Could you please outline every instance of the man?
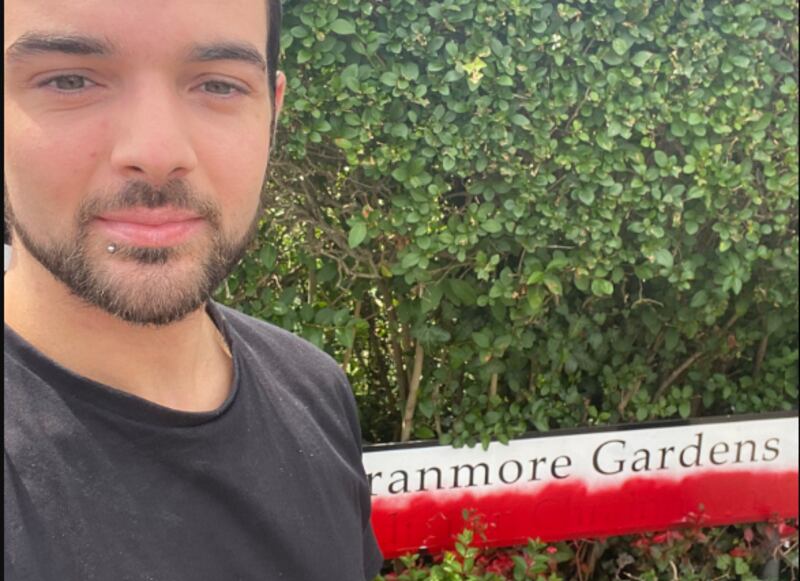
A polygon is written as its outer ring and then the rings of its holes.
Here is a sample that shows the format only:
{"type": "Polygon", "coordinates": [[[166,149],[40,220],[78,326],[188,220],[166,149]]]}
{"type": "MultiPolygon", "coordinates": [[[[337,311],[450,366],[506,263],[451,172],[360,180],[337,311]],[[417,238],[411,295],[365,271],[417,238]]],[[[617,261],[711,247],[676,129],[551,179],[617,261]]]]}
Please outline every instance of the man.
{"type": "Polygon", "coordinates": [[[5,209],[14,255],[5,279],[5,575],[9,580],[100,581],[133,580],[360,580],[374,578],[382,561],[369,522],[369,494],[360,454],[360,436],[353,396],[343,374],[331,358],[290,334],[211,302],[208,298],[244,252],[256,231],[270,147],[285,88],[285,76],[276,72],[280,7],[278,0],[80,0],[10,0],[5,3],[5,209]]]}

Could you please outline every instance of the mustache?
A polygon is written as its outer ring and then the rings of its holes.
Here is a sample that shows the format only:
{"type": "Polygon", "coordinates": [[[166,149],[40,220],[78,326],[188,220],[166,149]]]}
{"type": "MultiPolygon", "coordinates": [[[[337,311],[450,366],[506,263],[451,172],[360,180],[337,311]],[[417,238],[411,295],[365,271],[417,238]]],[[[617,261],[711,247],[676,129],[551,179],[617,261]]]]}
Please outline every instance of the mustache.
{"type": "Polygon", "coordinates": [[[157,187],[143,180],[128,180],[117,193],[109,197],[96,197],[85,201],[81,206],[78,212],[79,226],[84,226],[103,213],[141,207],[152,209],[168,207],[191,211],[207,221],[214,227],[219,227],[221,214],[217,205],[211,201],[203,198],[184,180],[174,179],[167,182],[162,187],[157,187]]]}

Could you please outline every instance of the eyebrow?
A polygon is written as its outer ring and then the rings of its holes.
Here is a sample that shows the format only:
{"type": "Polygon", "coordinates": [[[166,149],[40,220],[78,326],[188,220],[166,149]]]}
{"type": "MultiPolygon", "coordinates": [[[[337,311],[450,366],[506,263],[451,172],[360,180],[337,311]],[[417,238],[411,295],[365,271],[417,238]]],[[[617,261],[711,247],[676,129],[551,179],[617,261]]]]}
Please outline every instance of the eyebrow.
{"type": "Polygon", "coordinates": [[[264,72],[267,66],[265,58],[257,49],[248,43],[236,42],[218,42],[214,43],[196,45],[190,52],[188,60],[191,62],[204,62],[220,60],[227,60],[240,61],[254,65],[264,72]]]}
{"type": "MultiPolygon", "coordinates": [[[[6,58],[10,61],[22,60],[27,57],[50,53],[107,57],[117,52],[114,46],[108,41],[80,35],[28,32],[12,43],[6,51],[6,58]]],[[[239,61],[253,65],[265,72],[267,66],[265,57],[251,44],[244,42],[223,41],[193,45],[187,56],[187,62],[207,62],[223,60],[239,61]]]]}
{"type": "Polygon", "coordinates": [[[49,53],[59,53],[73,55],[107,56],[114,52],[112,45],[106,41],[79,35],[53,34],[29,32],[24,34],[7,48],[5,54],[9,61],[21,60],[26,57],[49,53]]]}

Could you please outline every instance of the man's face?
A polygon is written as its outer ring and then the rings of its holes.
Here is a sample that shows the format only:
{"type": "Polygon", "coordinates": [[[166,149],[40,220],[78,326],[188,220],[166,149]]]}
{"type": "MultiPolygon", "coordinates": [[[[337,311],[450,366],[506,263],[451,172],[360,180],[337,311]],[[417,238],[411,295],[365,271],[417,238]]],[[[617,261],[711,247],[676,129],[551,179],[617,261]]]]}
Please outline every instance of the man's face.
{"type": "Polygon", "coordinates": [[[279,75],[273,110],[264,66],[268,15],[264,0],[72,0],[6,0],[5,5],[5,126],[4,141],[6,202],[13,224],[14,244],[21,247],[20,260],[35,258],[79,297],[129,322],[163,324],[177,320],[201,306],[241,255],[255,231],[269,152],[272,126],[283,96],[283,77],[279,75]]]}

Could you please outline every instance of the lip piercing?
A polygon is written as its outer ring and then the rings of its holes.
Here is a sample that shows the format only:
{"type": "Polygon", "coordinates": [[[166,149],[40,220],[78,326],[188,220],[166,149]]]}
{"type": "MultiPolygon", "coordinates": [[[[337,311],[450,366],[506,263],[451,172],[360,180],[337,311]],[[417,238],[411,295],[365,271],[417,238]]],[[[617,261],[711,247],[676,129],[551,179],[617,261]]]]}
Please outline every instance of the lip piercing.
{"type": "Polygon", "coordinates": [[[107,251],[112,254],[116,252],[117,248],[117,246],[116,245],[112,243],[107,246],[107,251]]]}

